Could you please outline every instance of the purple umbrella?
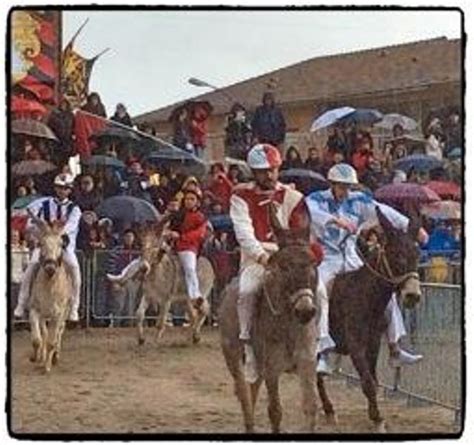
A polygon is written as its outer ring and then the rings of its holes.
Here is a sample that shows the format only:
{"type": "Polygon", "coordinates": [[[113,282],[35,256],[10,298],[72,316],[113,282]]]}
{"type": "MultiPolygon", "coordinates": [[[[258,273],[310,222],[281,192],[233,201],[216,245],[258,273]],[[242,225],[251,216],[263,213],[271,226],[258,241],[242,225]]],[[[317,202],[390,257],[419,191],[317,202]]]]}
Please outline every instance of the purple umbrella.
{"type": "Polygon", "coordinates": [[[441,201],[441,199],[434,191],[427,187],[416,183],[398,183],[396,184],[388,184],[377,189],[374,194],[375,198],[380,201],[389,204],[403,206],[411,204],[415,205],[417,207],[424,204],[441,201]]]}

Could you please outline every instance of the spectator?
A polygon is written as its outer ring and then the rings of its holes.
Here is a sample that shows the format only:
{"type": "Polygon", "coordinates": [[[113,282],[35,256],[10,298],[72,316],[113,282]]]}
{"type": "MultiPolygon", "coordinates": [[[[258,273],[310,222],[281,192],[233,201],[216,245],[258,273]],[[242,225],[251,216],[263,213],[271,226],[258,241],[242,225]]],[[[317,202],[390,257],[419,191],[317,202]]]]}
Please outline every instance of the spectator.
{"type": "Polygon", "coordinates": [[[303,168],[304,166],[301,156],[298,150],[295,146],[290,146],[287,151],[285,159],[282,164],[281,169],[282,170],[286,170],[294,168],[303,168]]]}
{"type": "Polygon", "coordinates": [[[243,174],[237,164],[231,164],[228,169],[228,175],[227,173],[228,178],[233,185],[234,186],[240,183],[244,182],[243,174]]]}
{"type": "Polygon", "coordinates": [[[286,128],[286,123],[281,109],[276,106],[273,93],[269,92],[265,92],[262,99],[262,104],[257,108],[253,117],[251,125],[254,138],[261,143],[268,143],[279,147],[285,140],[286,128]]]}
{"type": "Polygon", "coordinates": [[[459,113],[456,111],[452,111],[449,116],[446,125],[446,154],[450,152],[454,148],[458,147],[462,147],[462,131],[460,117],[459,113]]]}
{"type": "Polygon", "coordinates": [[[172,144],[180,148],[191,152],[193,148],[191,140],[190,129],[190,120],[189,113],[186,107],[182,106],[174,110],[171,117],[172,122],[173,126],[173,135],[172,144]]]}
{"type": "Polygon", "coordinates": [[[426,147],[425,151],[427,155],[433,156],[440,160],[443,158],[444,143],[443,142],[443,133],[440,119],[435,116],[430,122],[427,128],[426,141],[426,147]]]}
{"type": "Polygon", "coordinates": [[[233,184],[226,175],[224,165],[221,163],[216,163],[211,166],[210,180],[207,189],[212,195],[214,199],[219,199],[224,208],[226,212],[229,210],[231,193],[232,195],[233,184]]]}
{"type": "Polygon", "coordinates": [[[147,200],[147,201],[151,202],[151,198],[150,193],[148,190],[149,186],[148,178],[145,174],[143,169],[138,159],[132,158],[129,162],[129,171],[127,183],[128,183],[128,192],[129,194],[138,198],[147,200]]]}
{"type": "Polygon", "coordinates": [[[226,154],[230,157],[246,161],[247,151],[251,144],[252,135],[252,131],[245,107],[238,103],[235,103],[230,110],[230,114],[227,119],[227,125],[225,129],[226,134],[225,141],[226,154]]]}
{"type": "Polygon", "coordinates": [[[110,119],[114,121],[127,126],[129,127],[133,127],[133,124],[130,116],[127,111],[126,107],[122,103],[118,103],[114,114],[110,119]]]}
{"type": "Polygon", "coordinates": [[[357,171],[359,177],[363,176],[367,169],[370,163],[373,159],[373,147],[372,138],[367,134],[360,134],[360,136],[357,140],[355,150],[355,152],[352,157],[352,164],[357,171]]]}
{"type": "Polygon", "coordinates": [[[105,249],[109,250],[113,248],[117,247],[118,243],[117,235],[114,235],[113,225],[113,221],[108,218],[103,218],[98,221],[97,225],[101,242],[105,245],[105,249]]]}
{"type": "Polygon", "coordinates": [[[308,156],[305,162],[305,168],[306,168],[315,172],[320,172],[322,168],[322,163],[318,153],[318,150],[314,147],[310,147],[308,150],[308,156]]]}
{"type": "Polygon", "coordinates": [[[343,130],[337,126],[335,127],[330,127],[328,131],[329,136],[328,137],[326,144],[327,149],[331,155],[338,152],[343,154],[344,158],[349,155],[350,148],[343,130]]]}
{"type": "Polygon", "coordinates": [[[405,132],[405,131],[402,125],[400,124],[395,124],[392,129],[392,132],[393,138],[398,138],[404,136],[405,132]]]}
{"type": "Polygon", "coordinates": [[[86,104],[82,108],[82,110],[92,114],[106,118],[107,116],[105,108],[98,93],[93,92],[88,95],[86,104]]]}
{"type": "Polygon", "coordinates": [[[393,173],[392,183],[400,183],[407,182],[407,176],[405,172],[401,170],[394,170],[393,173]]]}
{"type": "Polygon", "coordinates": [[[77,238],[77,249],[84,252],[85,252],[88,256],[91,252],[92,247],[90,242],[91,238],[91,233],[97,222],[97,216],[93,211],[87,210],[82,213],[81,219],[79,225],[79,232],[77,238]]]}
{"type": "Polygon", "coordinates": [[[211,112],[211,106],[207,103],[196,103],[192,108],[190,120],[190,132],[191,142],[195,155],[201,158],[203,154],[206,144],[207,130],[208,132],[207,125],[208,119],[211,112]]]}
{"type": "Polygon", "coordinates": [[[92,211],[100,204],[100,199],[94,187],[94,181],[91,175],[86,174],[81,177],[79,181],[79,189],[76,191],[74,199],[76,203],[83,212],[87,210],[92,211]]]}
{"type": "Polygon", "coordinates": [[[74,120],[74,115],[71,108],[70,102],[64,97],[60,102],[59,107],[54,109],[51,113],[48,120],[48,125],[53,131],[59,140],[59,144],[56,153],[61,159],[60,164],[65,163],[69,157],[73,154],[73,142],[74,120]]]}

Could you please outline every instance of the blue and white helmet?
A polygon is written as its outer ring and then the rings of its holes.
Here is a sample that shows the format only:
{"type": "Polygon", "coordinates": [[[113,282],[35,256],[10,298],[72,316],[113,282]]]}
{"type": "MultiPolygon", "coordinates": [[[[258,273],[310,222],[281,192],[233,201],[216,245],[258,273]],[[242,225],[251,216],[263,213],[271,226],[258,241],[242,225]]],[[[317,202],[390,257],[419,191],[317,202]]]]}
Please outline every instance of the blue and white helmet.
{"type": "Polygon", "coordinates": [[[358,184],[357,172],[351,165],[344,163],[339,163],[331,167],[329,171],[328,170],[327,178],[329,181],[353,185],[358,184]]]}

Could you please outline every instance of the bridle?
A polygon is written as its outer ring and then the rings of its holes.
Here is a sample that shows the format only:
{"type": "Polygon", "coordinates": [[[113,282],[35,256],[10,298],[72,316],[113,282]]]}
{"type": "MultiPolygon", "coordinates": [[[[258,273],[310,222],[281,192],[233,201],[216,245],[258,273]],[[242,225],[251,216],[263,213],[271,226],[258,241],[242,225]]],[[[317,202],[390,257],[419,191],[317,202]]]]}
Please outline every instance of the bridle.
{"type": "Polygon", "coordinates": [[[420,280],[419,273],[415,271],[411,271],[400,275],[394,275],[389,263],[386,253],[384,245],[380,245],[377,249],[377,258],[375,268],[367,261],[355,242],[356,253],[370,272],[377,277],[390,284],[398,288],[410,278],[420,280]]]}

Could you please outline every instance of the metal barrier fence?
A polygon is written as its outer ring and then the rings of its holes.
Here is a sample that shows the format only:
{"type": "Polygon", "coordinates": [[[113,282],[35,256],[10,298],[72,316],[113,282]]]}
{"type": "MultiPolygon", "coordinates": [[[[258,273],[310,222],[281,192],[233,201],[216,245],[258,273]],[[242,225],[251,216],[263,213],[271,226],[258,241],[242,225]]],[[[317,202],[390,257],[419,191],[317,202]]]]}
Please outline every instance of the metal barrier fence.
{"type": "MultiPolygon", "coordinates": [[[[389,395],[405,395],[410,405],[427,404],[435,404],[453,410],[456,419],[459,418],[462,402],[462,289],[460,285],[437,284],[424,283],[421,301],[414,309],[404,309],[403,313],[408,336],[404,341],[404,345],[407,349],[423,355],[423,360],[412,366],[406,366],[400,369],[393,369],[388,364],[388,348],[386,344],[382,344],[377,369],[379,384],[387,390],[389,395]]],[[[359,381],[358,377],[349,360],[343,360],[342,374],[352,380],[359,381]]]]}

